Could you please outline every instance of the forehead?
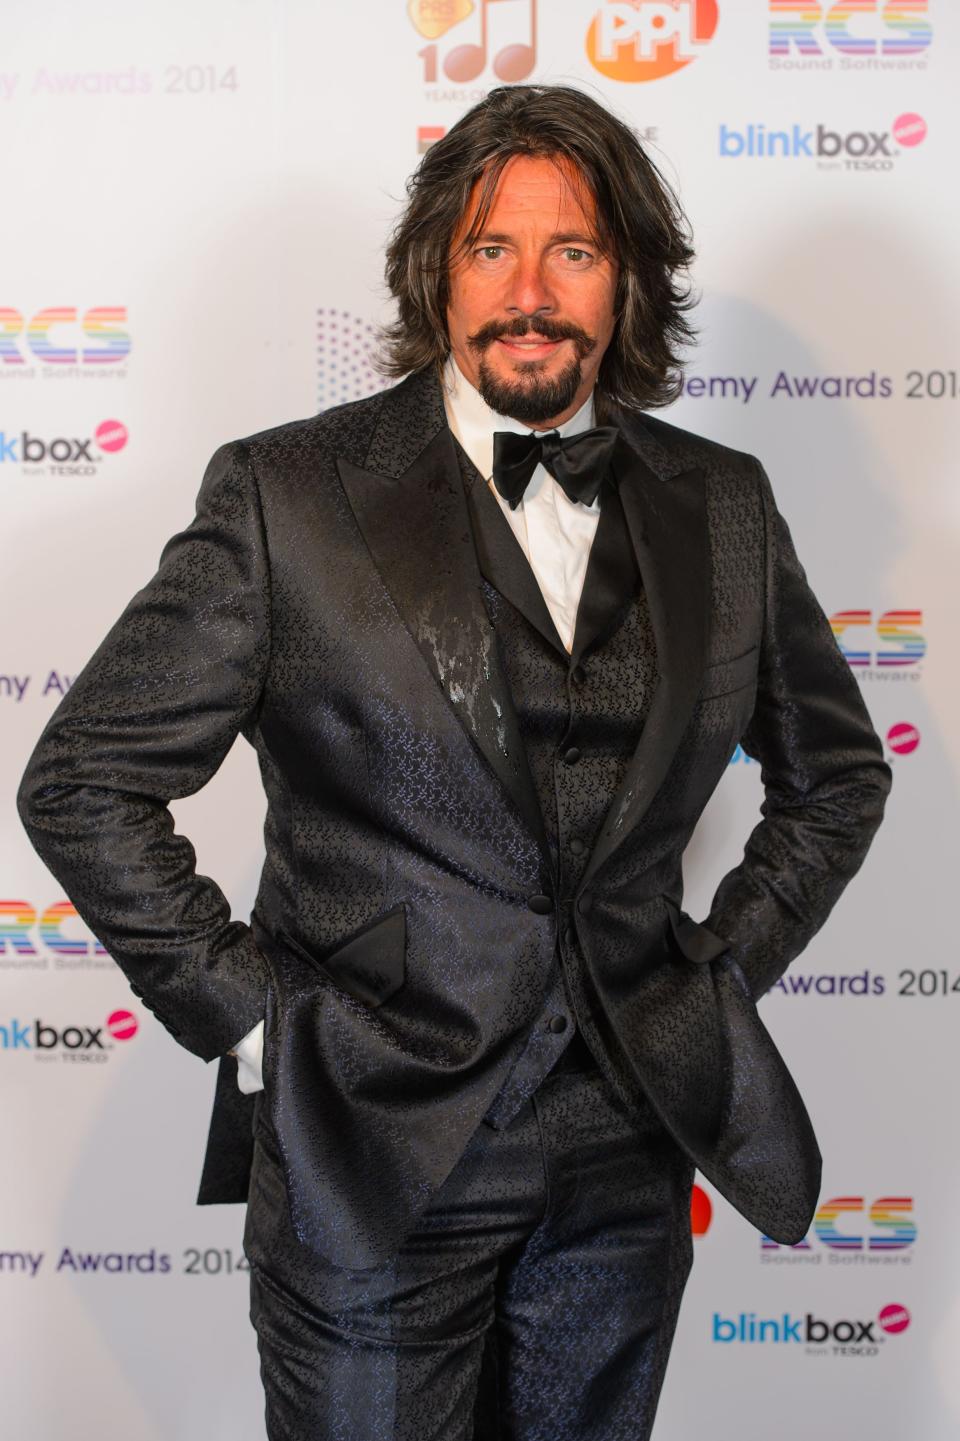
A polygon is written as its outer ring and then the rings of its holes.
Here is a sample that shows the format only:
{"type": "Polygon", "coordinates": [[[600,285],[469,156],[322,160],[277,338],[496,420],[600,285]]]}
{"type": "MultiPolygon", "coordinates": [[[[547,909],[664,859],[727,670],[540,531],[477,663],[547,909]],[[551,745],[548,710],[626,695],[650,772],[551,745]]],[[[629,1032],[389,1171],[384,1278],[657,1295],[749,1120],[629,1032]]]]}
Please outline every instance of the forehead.
{"type": "MultiPolygon", "coordinates": [[[[565,156],[546,157],[521,155],[510,158],[500,175],[481,230],[504,232],[511,227],[542,228],[552,231],[593,233],[597,226],[596,205],[588,183],[582,172],[565,156]]],[[[484,183],[482,176],[474,186],[460,229],[461,233],[474,226],[483,198],[484,183]]]]}

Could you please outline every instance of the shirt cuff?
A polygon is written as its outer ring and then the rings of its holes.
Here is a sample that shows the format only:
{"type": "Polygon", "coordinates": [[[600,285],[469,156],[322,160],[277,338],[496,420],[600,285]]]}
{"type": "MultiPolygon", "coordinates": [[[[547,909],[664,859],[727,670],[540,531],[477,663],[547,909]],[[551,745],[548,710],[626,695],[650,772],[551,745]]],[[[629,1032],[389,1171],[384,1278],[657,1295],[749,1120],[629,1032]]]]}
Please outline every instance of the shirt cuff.
{"type": "Polygon", "coordinates": [[[237,1057],[238,1063],[237,1081],[240,1091],[246,1094],[251,1094],[263,1089],[262,1066],[264,1023],[262,1020],[232,1048],[237,1057]]]}

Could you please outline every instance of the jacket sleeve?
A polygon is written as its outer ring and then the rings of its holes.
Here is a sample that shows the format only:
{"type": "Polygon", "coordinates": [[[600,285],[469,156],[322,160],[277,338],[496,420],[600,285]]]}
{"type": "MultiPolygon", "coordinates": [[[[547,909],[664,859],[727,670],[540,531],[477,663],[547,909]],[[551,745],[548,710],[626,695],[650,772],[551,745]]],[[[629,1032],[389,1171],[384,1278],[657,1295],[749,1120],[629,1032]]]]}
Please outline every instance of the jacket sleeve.
{"type": "Polygon", "coordinates": [[[255,717],[269,659],[269,571],[259,495],[244,445],[237,441],[217,450],[204,473],[193,523],[166,543],[155,576],[135,595],[52,715],[34,750],[18,790],[18,810],[31,841],[84,920],[125,973],[134,992],[181,1044],[207,1061],[222,1054],[262,1018],[269,970],[248,926],[231,920],[228,901],[212,879],[196,874],[194,847],[175,831],[167,802],[197,792],[218,769],[237,734],[255,717]]]}
{"type": "Polygon", "coordinates": [[[760,762],[764,794],[760,821],[747,840],[742,862],[721,880],[706,925],[728,941],[756,999],[770,988],[825,922],[835,902],[861,865],[880,821],[892,777],[856,682],[796,556],[788,528],[775,503],[767,475],[757,461],[766,532],[766,608],[755,710],[741,744],[748,755],[760,762]]]}

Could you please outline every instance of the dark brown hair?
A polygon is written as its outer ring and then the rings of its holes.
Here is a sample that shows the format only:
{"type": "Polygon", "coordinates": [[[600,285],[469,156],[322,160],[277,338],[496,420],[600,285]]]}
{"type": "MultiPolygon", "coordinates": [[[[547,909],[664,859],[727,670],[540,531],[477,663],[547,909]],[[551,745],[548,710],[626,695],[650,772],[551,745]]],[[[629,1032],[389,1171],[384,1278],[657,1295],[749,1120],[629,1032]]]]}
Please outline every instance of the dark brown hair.
{"type": "Polygon", "coordinates": [[[407,186],[408,204],[387,246],[386,281],[398,304],[398,319],[382,331],[384,351],[379,367],[394,378],[444,361],[450,349],[446,319],[451,246],[477,181],[481,181],[476,214],[460,249],[470,246],[482,231],[503,168],[514,155],[566,157],[581,174],[596,203],[600,244],[619,264],[615,331],[600,366],[597,383],[598,397],[638,410],[661,406],[675,399],[680,389],[679,349],[695,335],[686,313],[694,304],[684,273],[693,259],[689,226],[678,200],[629,127],[584,92],[562,85],[517,85],[495,88],[429,149],[407,186]]]}

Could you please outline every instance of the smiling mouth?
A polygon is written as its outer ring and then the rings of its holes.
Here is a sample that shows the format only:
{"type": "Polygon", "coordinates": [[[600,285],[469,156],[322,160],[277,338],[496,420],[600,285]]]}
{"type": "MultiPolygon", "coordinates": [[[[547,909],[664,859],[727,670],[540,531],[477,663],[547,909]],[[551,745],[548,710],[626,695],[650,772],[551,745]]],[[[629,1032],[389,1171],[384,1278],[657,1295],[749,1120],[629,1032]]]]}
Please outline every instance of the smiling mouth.
{"type": "Polygon", "coordinates": [[[554,340],[538,337],[520,339],[513,337],[500,336],[497,342],[508,351],[529,357],[536,354],[550,354],[564,343],[564,339],[554,340]]]}

